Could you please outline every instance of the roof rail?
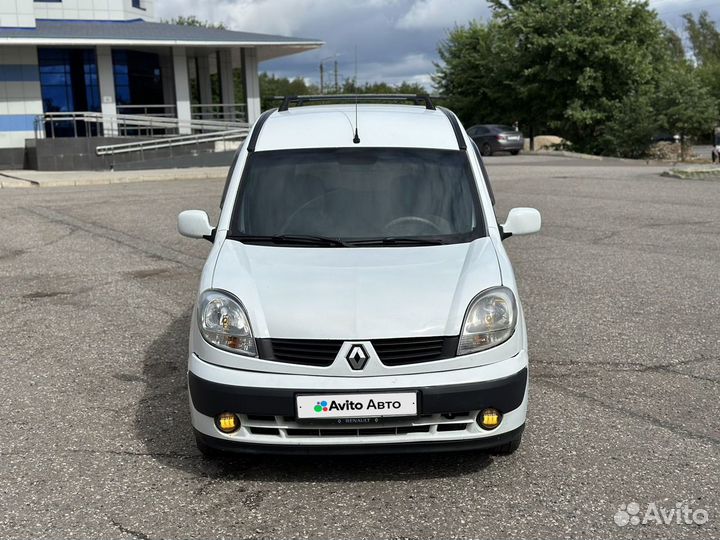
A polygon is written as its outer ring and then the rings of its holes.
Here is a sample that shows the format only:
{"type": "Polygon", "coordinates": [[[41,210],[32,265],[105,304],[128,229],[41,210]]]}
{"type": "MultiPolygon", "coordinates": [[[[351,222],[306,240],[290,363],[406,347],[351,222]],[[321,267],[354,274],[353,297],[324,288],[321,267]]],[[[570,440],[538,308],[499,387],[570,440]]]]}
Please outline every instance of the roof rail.
{"type": "Polygon", "coordinates": [[[458,144],[460,150],[466,150],[467,148],[464,137],[462,128],[461,128],[455,115],[448,109],[444,107],[439,107],[440,110],[445,114],[449,121],[451,125],[457,140],[458,144]]]}
{"type": "Polygon", "coordinates": [[[256,147],[257,141],[261,130],[265,122],[270,115],[274,113],[278,109],[271,109],[262,113],[255,123],[251,133],[247,148],[247,152],[254,152],[256,147]]]}
{"type": "Polygon", "coordinates": [[[300,106],[311,103],[326,102],[348,102],[352,103],[359,102],[392,101],[402,101],[411,102],[416,105],[424,105],[427,110],[435,110],[436,108],[430,96],[425,94],[327,94],[324,95],[277,96],[272,99],[278,100],[282,100],[282,104],[278,109],[279,112],[287,111],[291,105],[300,106]]]}

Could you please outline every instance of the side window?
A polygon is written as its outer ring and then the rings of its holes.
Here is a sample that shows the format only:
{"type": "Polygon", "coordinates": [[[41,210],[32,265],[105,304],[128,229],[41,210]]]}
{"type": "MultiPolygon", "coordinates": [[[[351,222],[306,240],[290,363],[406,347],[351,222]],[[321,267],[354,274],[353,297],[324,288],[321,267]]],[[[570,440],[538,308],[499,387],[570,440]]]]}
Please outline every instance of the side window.
{"type": "Polygon", "coordinates": [[[471,140],[472,147],[476,157],[477,157],[485,181],[486,187],[490,196],[492,205],[495,206],[495,199],[493,191],[490,182],[488,173],[486,169],[481,155],[477,146],[474,141],[471,140]]]}
{"type": "Polygon", "coordinates": [[[489,132],[488,128],[480,126],[479,125],[476,129],[476,133],[475,134],[476,136],[483,135],[487,134],[489,132]]]}
{"type": "Polygon", "coordinates": [[[234,170],[240,155],[240,149],[238,149],[234,157],[229,169],[222,195],[220,203],[220,207],[222,210],[229,186],[232,179],[234,170]]]}
{"type": "Polygon", "coordinates": [[[467,132],[470,137],[472,137],[478,134],[478,127],[471,127],[467,132]]]}

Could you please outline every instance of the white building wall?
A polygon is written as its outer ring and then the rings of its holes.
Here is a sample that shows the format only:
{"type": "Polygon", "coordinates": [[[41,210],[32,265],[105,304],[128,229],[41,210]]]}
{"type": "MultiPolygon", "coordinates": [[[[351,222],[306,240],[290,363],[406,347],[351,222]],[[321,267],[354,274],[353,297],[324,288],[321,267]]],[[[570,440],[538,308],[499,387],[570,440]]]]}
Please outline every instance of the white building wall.
{"type": "Polygon", "coordinates": [[[176,115],[180,123],[186,127],[180,127],[179,134],[190,134],[191,130],[189,126],[192,118],[191,101],[188,72],[188,64],[186,50],[184,47],[174,47],[172,51],[173,55],[173,68],[176,103],[176,115]]]}
{"type": "Polygon", "coordinates": [[[257,120],[261,113],[261,98],[259,85],[258,66],[257,53],[256,49],[251,48],[243,49],[243,57],[246,99],[246,111],[247,121],[251,124],[257,120]]]}
{"type": "Polygon", "coordinates": [[[96,50],[97,57],[98,79],[102,114],[106,116],[103,121],[103,134],[106,136],[117,136],[117,127],[113,121],[112,116],[117,114],[117,110],[115,98],[115,89],[113,65],[111,48],[106,46],[98,46],[96,50]]]}
{"type": "Polygon", "coordinates": [[[37,49],[32,46],[14,46],[10,47],[0,47],[0,149],[11,148],[20,148],[25,146],[25,139],[34,137],[34,121],[37,115],[43,114],[37,55],[37,49]]]}
{"type": "Polygon", "coordinates": [[[0,26],[11,27],[35,27],[35,19],[95,20],[129,20],[141,18],[150,21],[154,20],[155,0],[140,0],[140,9],[133,7],[133,0],[71,0],[49,1],[17,0],[0,0],[0,26]]]}
{"type": "MultiPolygon", "coordinates": [[[[140,4],[141,6],[140,11],[132,6],[132,0],[123,0],[124,2],[125,19],[140,18],[151,21],[155,21],[155,4],[156,0],[141,0],[140,4]]],[[[116,0],[108,0],[110,3],[116,0]]]]}
{"type": "Polygon", "coordinates": [[[35,28],[34,5],[33,0],[0,0],[0,26],[8,27],[35,28]]]}

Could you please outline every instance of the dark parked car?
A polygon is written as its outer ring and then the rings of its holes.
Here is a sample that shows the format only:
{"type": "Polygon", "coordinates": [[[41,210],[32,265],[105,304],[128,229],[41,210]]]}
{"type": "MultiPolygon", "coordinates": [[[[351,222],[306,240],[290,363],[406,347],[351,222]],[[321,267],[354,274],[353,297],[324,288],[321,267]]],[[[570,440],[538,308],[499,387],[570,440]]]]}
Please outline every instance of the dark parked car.
{"type": "Polygon", "coordinates": [[[681,137],[677,134],[673,135],[669,134],[658,134],[652,137],[652,142],[654,143],[665,142],[676,143],[680,142],[681,137]]]}
{"type": "Polygon", "coordinates": [[[467,131],[468,135],[473,139],[483,156],[490,156],[496,152],[505,151],[509,152],[513,155],[517,155],[524,148],[524,138],[522,133],[509,126],[503,125],[477,125],[470,127],[467,131]]]}

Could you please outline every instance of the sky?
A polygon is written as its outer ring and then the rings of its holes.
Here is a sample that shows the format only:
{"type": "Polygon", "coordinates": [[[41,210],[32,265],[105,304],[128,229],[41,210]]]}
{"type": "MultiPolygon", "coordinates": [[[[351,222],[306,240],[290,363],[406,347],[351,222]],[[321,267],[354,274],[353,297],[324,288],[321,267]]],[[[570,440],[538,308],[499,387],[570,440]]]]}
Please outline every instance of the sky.
{"type": "MultiPolygon", "coordinates": [[[[433,62],[438,60],[437,45],[457,23],[461,25],[474,19],[487,20],[490,10],[485,0],[156,0],[157,17],[168,19],[180,15],[195,15],[201,19],[225,24],[228,29],[320,39],[326,43],[321,49],[261,63],[260,70],[284,77],[303,77],[309,82],[319,83],[319,63],[327,59],[325,67],[332,74],[333,62],[337,57],[340,80],[355,77],[357,50],[357,78],[359,83],[381,81],[397,84],[404,81],[421,83],[431,90],[431,75],[435,70],[433,62]]],[[[698,13],[705,9],[720,24],[720,0],[650,0],[651,5],[671,28],[682,30],[682,13],[698,13]]]]}

